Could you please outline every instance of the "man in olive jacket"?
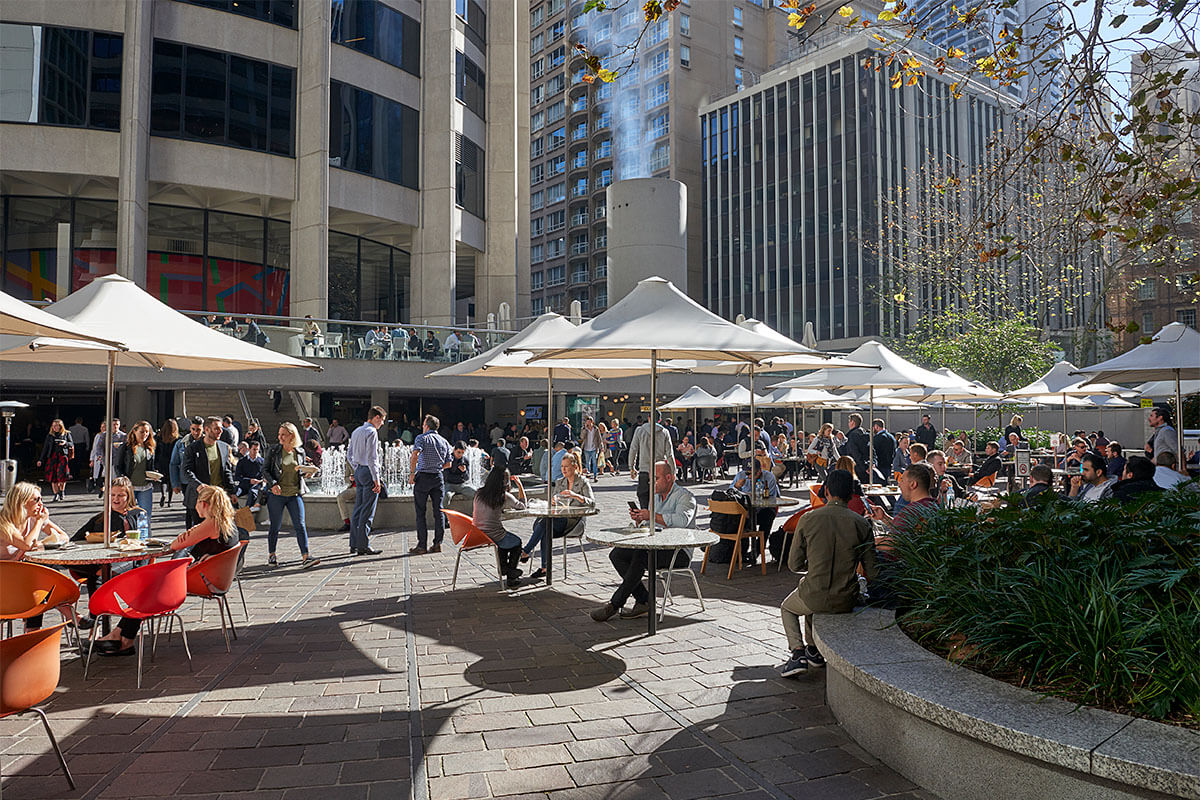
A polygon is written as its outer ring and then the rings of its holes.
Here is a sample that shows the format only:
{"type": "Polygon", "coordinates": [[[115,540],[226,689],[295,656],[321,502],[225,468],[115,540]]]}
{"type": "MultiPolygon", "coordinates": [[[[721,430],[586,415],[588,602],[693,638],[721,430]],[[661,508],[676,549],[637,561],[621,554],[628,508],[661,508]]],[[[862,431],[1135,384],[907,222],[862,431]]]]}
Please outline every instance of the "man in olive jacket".
{"type": "Polygon", "coordinates": [[[848,613],[859,600],[857,569],[860,563],[868,580],[876,578],[873,531],[869,520],[846,507],[852,494],[853,477],[847,470],[832,470],[825,481],[826,505],[806,513],[800,518],[788,555],[788,568],[795,573],[807,568],[807,572],[781,605],[781,615],[792,656],[781,668],[782,677],[791,677],[807,670],[809,666],[823,666],[825,661],[813,643],[813,613],[848,613]],[[804,620],[804,634],[801,638],[800,618],[804,620]]]}

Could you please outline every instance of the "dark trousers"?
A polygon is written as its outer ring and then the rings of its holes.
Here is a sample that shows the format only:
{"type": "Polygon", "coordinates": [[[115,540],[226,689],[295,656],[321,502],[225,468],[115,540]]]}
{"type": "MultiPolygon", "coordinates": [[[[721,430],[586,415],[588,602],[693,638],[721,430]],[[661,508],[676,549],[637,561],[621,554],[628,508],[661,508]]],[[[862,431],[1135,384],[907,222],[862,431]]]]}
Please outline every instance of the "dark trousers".
{"type": "Polygon", "coordinates": [[[440,545],[444,537],[444,518],[442,512],[442,501],[444,486],[442,472],[435,473],[419,472],[415,475],[414,486],[415,522],[418,547],[427,548],[428,542],[426,511],[427,504],[432,504],[434,534],[433,545],[440,545]]]}
{"type": "Polygon", "coordinates": [[[187,505],[185,500],[185,530],[189,530],[193,527],[201,522],[201,518],[196,511],[194,505],[187,505]]]}
{"type": "Polygon", "coordinates": [[[638,472],[637,496],[639,504],[642,509],[648,509],[650,496],[650,476],[648,472],[638,472]]]}
{"type": "Polygon", "coordinates": [[[356,551],[366,550],[369,546],[369,536],[379,496],[374,490],[374,483],[369,466],[359,466],[354,469],[354,477],[356,493],[354,506],[351,516],[351,526],[349,536],[350,549],[356,551]]]}
{"type": "MultiPolygon", "coordinates": [[[[643,581],[649,564],[647,554],[650,553],[654,555],[656,569],[666,568],[671,562],[671,556],[674,551],[663,550],[651,551],[638,549],[615,547],[610,552],[610,560],[622,580],[612,597],[611,602],[614,607],[621,608],[632,594],[636,603],[648,603],[649,595],[643,581]]],[[[681,568],[689,562],[689,553],[680,552],[673,565],[681,568]]]]}

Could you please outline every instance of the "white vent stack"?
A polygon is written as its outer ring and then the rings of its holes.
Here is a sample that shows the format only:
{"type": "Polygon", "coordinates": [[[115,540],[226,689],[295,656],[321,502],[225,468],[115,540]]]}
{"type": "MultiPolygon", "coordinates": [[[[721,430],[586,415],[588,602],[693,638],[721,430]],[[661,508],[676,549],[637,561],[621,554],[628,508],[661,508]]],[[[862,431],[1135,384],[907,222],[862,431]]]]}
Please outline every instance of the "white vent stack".
{"type": "Polygon", "coordinates": [[[686,186],[679,181],[663,178],[632,178],[614,182],[607,189],[608,266],[607,271],[608,305],[612,306],[632,290],[640,280],[656,275],[671,281],[683,292],[687,291],[686,186]]]}

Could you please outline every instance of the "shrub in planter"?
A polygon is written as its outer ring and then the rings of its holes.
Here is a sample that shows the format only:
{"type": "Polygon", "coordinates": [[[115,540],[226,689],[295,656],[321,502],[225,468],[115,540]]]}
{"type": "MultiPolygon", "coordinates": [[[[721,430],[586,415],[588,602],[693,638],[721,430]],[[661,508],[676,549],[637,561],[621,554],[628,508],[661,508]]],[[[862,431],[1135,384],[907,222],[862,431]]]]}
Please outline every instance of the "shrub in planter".
{"type": "Polygon", "coordinates": [[[943,651],[955,644],[965,663],[995,676],[1084,704],[1095,705],[1161,720],[1196,725],[1200,718],[1200,493],[1195,481],[1181,489],[1144,495],[1126,504],[1111,501],[1093,504],[1054,499],[1026,510],[1017,502],[979,517],[974,509],[945,509],[932,514],[918,531],[893,537],[898,561],[890,570],[906,630],[925,646],[943,651]]]}

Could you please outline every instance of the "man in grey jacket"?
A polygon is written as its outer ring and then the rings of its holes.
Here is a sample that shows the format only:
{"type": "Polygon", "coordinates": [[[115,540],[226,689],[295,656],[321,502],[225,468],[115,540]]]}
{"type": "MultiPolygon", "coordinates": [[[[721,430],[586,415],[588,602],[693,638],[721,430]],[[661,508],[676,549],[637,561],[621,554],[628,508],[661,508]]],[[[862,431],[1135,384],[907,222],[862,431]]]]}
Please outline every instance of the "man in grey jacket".
{"type": "Polygon", "coordinates": [[[664,460],[673,465],[673,449],[668,431],[661,423],[661,412],[658,425],[648,421],[634,431],[629,447],[628,461],[631,479],[637,480],[637,495],[640,506],[644,509],[649,507],[651,469],[654,461],[664,460]],[[653,434],[653,459],[650,453],[653,434]]]}

